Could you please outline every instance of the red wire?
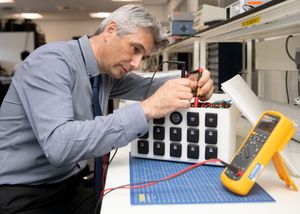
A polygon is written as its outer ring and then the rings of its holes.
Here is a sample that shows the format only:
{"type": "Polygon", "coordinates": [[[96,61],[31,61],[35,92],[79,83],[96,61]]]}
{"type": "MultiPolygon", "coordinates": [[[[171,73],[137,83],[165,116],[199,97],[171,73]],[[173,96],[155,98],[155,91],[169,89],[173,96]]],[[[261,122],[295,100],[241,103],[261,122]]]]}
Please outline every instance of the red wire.
{"type": "MultiPolygon", "coordinates": [[[[197,94],[196,95],[194,99],[194,107],[199,107],[199,101],[198,94],[197,94]]],[[[204,69],[200,68],[198,70],[198,74],[197,85],[198,83],[198,82],[200,79],[202,75],[203,70],[204,69]]],[[[197,86],[197,92],[195,92],[198,93],[199,88],[197,86]]]]}
{"type": "MultiPolygon", "coordinates": [[[[105,181],[106,171],[109,155],[107,154],[105,155],[104,155],[103,159],[102,178],[102,190],[104,190],[105,186],[105,181]]],[[[101,192],[100,196],[100,198],[102,194],[101,192]]]]}
{"type": "Polygon", "coordinates": [[[198,107],[199,100],[197,96],[195,96],[194,101],[194,107],[198,107]]]}
{"type": "Polygon", "coordinates": [[[117,187],[111,188],[106,189],[102,191],[101,195],[102,197],[106,194],[114,190],[119,189],[136,189],[145,188],[156,184],[162,182],[172,179],[189,171],[202,165],[206,163],[220,162],[223,163],[223,161],[219,159],[210,159],[200,162],[196,163],[188,167],[187,167],[180,171],[170,175],[166,177],[159,180],[149,181],[141,182],[139,183],[122,185],[117,187]]]}

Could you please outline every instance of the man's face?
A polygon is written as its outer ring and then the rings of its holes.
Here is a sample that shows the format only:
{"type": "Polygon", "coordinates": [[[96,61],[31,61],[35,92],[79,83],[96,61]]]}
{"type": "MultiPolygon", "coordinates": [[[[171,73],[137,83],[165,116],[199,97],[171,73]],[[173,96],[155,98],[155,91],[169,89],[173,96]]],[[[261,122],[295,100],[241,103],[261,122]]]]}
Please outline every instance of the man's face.
{"type": "Polygon", "coordinates": [[[105,46],[103,54],[100,60],[100,67],[101,71],[106,73],[112,77],[119,79],[127,73],[128,73],[139,68],[142,60],[148,57],[152,51],[154,47],[153,38],[149,30],[145,28],[140,28],[136,30],[134,34],[128,34],[121,37],[117,35],[115,28],[112,28],[110,32],[106,34],[105,46]]]}

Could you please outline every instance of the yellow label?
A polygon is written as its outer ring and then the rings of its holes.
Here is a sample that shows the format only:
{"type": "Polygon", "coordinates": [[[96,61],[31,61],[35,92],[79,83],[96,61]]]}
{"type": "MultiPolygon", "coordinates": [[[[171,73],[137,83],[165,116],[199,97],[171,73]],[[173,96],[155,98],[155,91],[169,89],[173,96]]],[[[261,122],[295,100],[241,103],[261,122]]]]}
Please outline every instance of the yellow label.
{"type": "Polygon", "coordinates": [[[139,201],[141,202],[145,202],[145,194],[139,194],[139,201]]]}
{"type": "Polygon", "coordinates": [[[242,27],[245,27],[253,25],[261,22],[261,18],[260,17],[257,17],[250,19],[243,22],[242,23],[242,27]]]}

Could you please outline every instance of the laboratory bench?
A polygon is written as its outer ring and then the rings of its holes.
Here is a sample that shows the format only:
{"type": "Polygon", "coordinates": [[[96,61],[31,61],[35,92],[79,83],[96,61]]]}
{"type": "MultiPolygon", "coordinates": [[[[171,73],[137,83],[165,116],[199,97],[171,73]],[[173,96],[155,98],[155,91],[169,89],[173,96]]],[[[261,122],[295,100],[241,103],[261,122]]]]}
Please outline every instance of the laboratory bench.
{"type": "MultiPolygon", "coordinates": [[[[110,214],[120,213],[121,212],[134,214],[159,213],[201,213],[246,213],[253,213],[255,210],[260,213],[266,213],[281,214],[282,212],[289,213],[294,213],[298,210],[300,202],[300,192],[289,189],[281,179],[277,175],[273,167],[271,161],[256,182],[269,194],[275,199],[275,202],[238,203],[226,203],[180,204],[169,204],[147,205],[131,205],[130,198],[130,189],[117,189],[104,196],[102,204],[101,213],[110,214]]],[[[110,165],[108,171],[105,188],[111,188],[130,183],[129,155],[130,149],[130,145],[123,148],[119,148],[116,155],[110,165]]],[[[300,187],[300,178],[292,177],[293,180],[298,187],[300,187]]]]}

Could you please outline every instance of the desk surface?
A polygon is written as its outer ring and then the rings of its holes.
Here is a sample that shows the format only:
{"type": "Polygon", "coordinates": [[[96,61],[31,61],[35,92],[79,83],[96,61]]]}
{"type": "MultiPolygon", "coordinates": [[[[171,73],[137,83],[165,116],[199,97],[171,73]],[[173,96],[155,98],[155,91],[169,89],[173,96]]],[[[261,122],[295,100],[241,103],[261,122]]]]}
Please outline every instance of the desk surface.
{"type": "MultiPolygon", "coordinates": [[[[207,213],[227,212],[235,213],[252,214],[254,210],[249,208],[253,208],[258,209],[259,213],[266,212],[274,214],[281,214],[283,209],[285,213],[295,213],[300,203],[300,192],[298,192],[288,189],[285,185],[279,178],[273,169],[271,162],[269,165],[259,178],[258,183],[277,201],[274,203],[270,202],[266,203],[236,203],[214,204],[196,204],[162,205],[151,205],[147,206],[143,205],[130,205],[130,190],[123,190],[125,189],[116,190],[106,195],[103,200],[102,209],[101,213],[106,214],[115,214],[121,212],[133,214],[161,213],[165,212],[174,213],[192,213],[196,212],[207,213]]],[[[109,168],[106,183],[106,188],[115,187],[121,185],[130,183],[129,159],[128,155],[130,148],[129,146],[119,149],[109,168]]],[[[300,189],[300,178],[293,178],[294,181],[300,189]]]]}

